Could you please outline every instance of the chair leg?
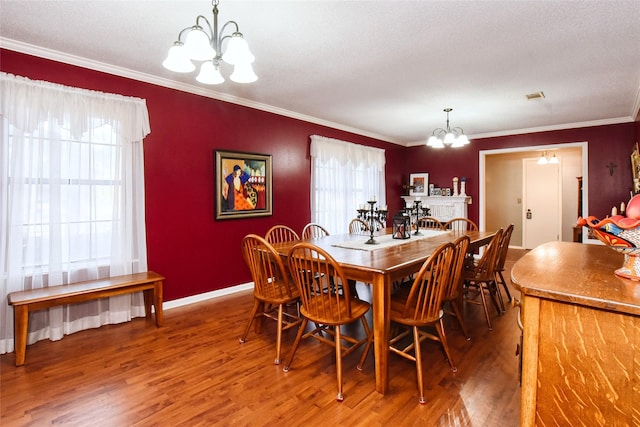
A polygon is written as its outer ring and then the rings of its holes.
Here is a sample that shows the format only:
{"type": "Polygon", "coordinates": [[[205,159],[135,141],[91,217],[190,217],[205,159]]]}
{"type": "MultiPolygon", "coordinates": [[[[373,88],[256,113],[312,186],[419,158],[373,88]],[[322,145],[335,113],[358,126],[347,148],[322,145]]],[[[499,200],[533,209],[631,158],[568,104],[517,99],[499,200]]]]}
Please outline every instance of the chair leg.
{"type": "Polygon", "coordinates": [[[263,305],[260,301],[256,300],[254,300],[254,304],[250,313],[249,320],[242,335],[239,340],[240,343],[244,343],[245,341],[251,326],[257,315],[261,306],[263,305]]]}
{"type": "Polygon", "coordinates": [[[283,308],[284,310],[283,304],[280,304],[278,308],[277,328],[276,347],[276,355],[274,363],[276,365],[280,365],[281,345],[282,338],[283,318],[283,308]]]}
{"type": "Polygon", "coordinates": [[[341,337],[340,326],[336,324],[335,331],[335,344],[336,364],[336,368],[338,388],[338,392],[336,398],[337,401],[341,402],[344,400],[342,382],[342,358],[341,337]]]}
{"type": "Polygon", "coordinates": [[[445,353],[451,367],[452,372],[457,372],[457,368],[451,356],[445,332],[442,317],[435,325],[436,329],[445,353]]]}
{"type": "Polygon", "coordinates": [[[367,342],[365,348],[358,364],[357,369],[361,372],[365,361],[367,357],[373,342],[371,331],[369,326],[364,316],[362,316],[361,319],[367,338],[367,342]]]}
{"type": "Polygon", "coordinates": [[[308,320],[307,318],[303,318],[303,320],[299,328],[298,334],[297,334],[288,359],[285,364],[283,368],[283,372],[289,372],[292,361],[299,344],[306,328],[308,320]]]}
{"type": "Polygon", "coordinates": [[[479,289],[479,291],[483,307],[489,330],[492,330],[492,328],[488,311],[486,297],[483,288],[482,283],[478,283],[479,289]]]}
{"type": "Polygon", "coordinates": [[[419,404],[425,404],[426,402],[424,395],[423,373],[422,368],[421,344],[420,341],[419,330],[417,326],[413,326],[414,344],[414,349],[416,362],[416,366],[417,382],[419,394],[419,404]]]}
{"type": "Polygon", "coordinates": [[[456,318],[460,326],[465,337],[468,341],[471,339],[466,329],[462,315],[462,312],[459,300],[453,300],[449,302],[449,303],[452,308],[454,315],[456,318]]]}
{"type": "Polygon", "coordinates": [[[498,274],[500,279],[499,282],[503,287],[508,298],[509,303],[510,302],[512,302],[512,297],[508,287],[502,273],[502,271],[498,271],[497,274],[498,274]]]}

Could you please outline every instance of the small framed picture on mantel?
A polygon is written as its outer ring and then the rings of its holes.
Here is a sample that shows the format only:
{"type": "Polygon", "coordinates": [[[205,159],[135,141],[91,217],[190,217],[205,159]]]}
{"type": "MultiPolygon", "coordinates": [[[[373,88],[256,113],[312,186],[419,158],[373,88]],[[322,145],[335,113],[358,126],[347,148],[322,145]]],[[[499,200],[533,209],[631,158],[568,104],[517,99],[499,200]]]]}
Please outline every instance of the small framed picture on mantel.
{"type": "Polygon", "coordinates": [[[409,194],[411,196],[429,196],[429,191],[428,193],[429,185],[428,179],[430,174],[426,173],[411,173],[410,176],[410,186],[411,186],[409,194]]]}

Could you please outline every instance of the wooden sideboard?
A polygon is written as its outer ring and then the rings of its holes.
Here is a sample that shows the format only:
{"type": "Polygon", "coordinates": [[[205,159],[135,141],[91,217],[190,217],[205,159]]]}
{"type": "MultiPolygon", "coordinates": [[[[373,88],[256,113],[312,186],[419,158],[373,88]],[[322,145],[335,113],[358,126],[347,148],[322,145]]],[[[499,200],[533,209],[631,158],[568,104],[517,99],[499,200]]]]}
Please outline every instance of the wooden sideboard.
{"type": "Polygon", "coordinates": [[[511,279],[515,287],[521,291],[521,312],[523,328],[521,415],[521,426],[548,425],[602,425],[623,426],[640,424],[640,282],[619,278],[613,271],[622,266],[624,256],[604,246],[565,242],[551,242],[539,246],[517,261],[512,270],[511,279]]]}

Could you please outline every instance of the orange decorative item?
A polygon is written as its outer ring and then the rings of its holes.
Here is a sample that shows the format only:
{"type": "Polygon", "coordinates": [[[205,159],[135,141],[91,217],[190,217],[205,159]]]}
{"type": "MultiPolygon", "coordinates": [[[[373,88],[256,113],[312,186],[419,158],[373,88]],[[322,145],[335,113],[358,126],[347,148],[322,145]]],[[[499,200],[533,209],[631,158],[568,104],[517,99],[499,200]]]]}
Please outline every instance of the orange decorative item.
{"type": "Polygon", "coordinates": [[[622,253],[625,257],[623,266],[614,272],[618,276],[634,280],[640,280],[640,195],[636,195],[629,202],[626,207],[627,216],[617,215],[600,220],[592,216],[585,218],[579,217],[576,225],[589,227],[595,237],[615,251],[622,253]]]}

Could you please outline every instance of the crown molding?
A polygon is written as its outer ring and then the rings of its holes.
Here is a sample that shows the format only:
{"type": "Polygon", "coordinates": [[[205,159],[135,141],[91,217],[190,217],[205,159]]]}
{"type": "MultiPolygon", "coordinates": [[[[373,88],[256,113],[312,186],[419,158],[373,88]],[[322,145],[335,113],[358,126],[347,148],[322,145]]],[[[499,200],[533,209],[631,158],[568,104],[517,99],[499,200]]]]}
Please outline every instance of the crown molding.
{"type": "Polygon", "coordinates": [[[404,143],[393,138],[364,130],[302,114],[239,97],[226,94],[198,86],[175,81],[98,61],[38,46],[25,43],[11,39],[0,37],[0,47],[6,49],[92,70],[106,73],[185,92],[231,103],[319,125],[399,145],[404,145],[404,143]]]}

